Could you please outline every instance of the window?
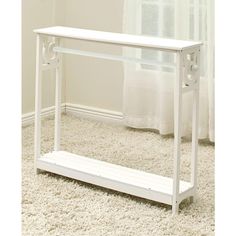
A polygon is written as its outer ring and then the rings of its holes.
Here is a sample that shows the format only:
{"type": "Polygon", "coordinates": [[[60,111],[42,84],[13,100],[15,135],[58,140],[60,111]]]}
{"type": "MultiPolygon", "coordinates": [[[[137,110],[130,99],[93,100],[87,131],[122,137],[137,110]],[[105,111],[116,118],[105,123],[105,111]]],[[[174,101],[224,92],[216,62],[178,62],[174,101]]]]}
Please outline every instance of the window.
{"type": "MultiPolygon", "coordinates": [[[[160,37],[175,38],[174,21],[175,17],[174,0],[142,0],[141,23],[141,33],[144,35],[152,35],[160,37]]],[[[146,59],[151,59],[157,61],[158,66],[141,65],[142,69],[148,69],[164,71],[168,72],[172,72],[174,69],[174,61],[175,59],[173,53],[163,52],[158,51],[149,49],[142,49],[141,56],[146,59]]]]}
{"type": "MultiPolygon", "coordinates": [[[[154,36],[177,39],[198,40],[207,41],[207,35],[203,32],[207,32],[207,29],[202,27],[208,27],[202,22],[206,22],[206,1],[202,0],[191,0],[187,1],[179,0],[141,0],[141,22],[140,33],[144,35],[154,36]]],[[[167,52],[163,52],[147,49],[141,49],[140,52],[142,58],[157,61],[158,66],[142,65],[141,66],[142,69],[156,70],[168,72],[173,72],[175,69],[175,55],[167,52]]]]}

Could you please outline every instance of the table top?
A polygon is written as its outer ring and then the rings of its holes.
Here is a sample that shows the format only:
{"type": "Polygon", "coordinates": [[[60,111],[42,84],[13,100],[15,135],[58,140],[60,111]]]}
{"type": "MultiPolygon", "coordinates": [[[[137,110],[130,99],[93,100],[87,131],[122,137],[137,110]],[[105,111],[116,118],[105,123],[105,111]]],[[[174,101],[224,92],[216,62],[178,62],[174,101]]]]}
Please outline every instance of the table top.
{"type": "Polygon", "coordinates": [[[44,35],[60,37],[65,38],[75,39],[88,41],[108,43],[113,44],[125,46],[142,47],[155,49],[167,51],[181,51],[187,49],[201,46],[203,42],[189,41],[177,40],[146,36],[117,33],[108,32],[91,30],[85,29],[66,27],[60,26],[56,26],[52,27],[44,28],[34,30],[35,33],[44,35]]]}

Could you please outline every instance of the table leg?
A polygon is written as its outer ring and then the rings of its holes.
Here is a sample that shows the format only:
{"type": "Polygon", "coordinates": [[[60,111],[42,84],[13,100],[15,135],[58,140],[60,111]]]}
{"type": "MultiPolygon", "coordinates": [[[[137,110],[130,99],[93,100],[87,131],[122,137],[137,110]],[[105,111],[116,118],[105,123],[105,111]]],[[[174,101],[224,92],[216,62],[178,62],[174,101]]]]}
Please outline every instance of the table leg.
{"type": "MultiPolygon", "coordinates": [[[[54,141],[54,151],[59,151],[60,149],[61,130],[61,99],[62,81],[62,56],[60,52],[57,58],[58,61],[56,62],[58,63],[56,69],[56,82],[55,101],[55,124],[54,141]]],[[[56,44],[59,46],[61,46],[61,39],[59,38],[56,39],[56,44]]]]}
{"type": "Polygon", "coordinates": [[[200,69],[199,71],[200,65],[200,50],[199,50],[195,53],[197,53],[197,63],[198,69],[195,76],[196,76],[196,83],[195,88],[193,92],[193,102],[192,121],[192,149],[191,168],[191,183],[194,189],[194,194],[192,198],[191,196],[191,202],[195,201],[197,186],[197,165],[198,145],[198,133],[199,113],[199,94],[200,74],[200,69]]]}
{"type": "Polygon", "coordinates": [[[174,89],[174,164],[173,185],[173,196],[172,209],[172,213],[173,215],[178,214],[179,206],[179,197],[180,169],[180,153],[181,137],[182,115],[182,89],[183,65],[182,53],[178,51],[177,56],[177,62],[176,75],[174,89]]]}
{"type": "Polygon", "coordinates": [[[40,145],[41,139],[41,102],[42,78],[42,40],[40,35],[38,33],[36,43],[36,71],[35,90],[35,135],[34,140],[35,138],[34,155],[34,168],[36,173],[38,173],[37,166],[37,159],[40,158],[40,154],[41,144],[40,145]]]}

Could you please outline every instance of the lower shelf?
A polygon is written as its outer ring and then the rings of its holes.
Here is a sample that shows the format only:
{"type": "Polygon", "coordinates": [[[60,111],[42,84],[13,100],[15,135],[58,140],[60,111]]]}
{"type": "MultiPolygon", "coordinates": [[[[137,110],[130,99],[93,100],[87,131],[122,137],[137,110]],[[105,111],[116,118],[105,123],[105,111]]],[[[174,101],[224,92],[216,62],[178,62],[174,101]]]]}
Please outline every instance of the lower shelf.
{"type": "MultiPolygon", "coordinates": [[[[93,159],[77,155],[63,151],[59,151],[46,154],[37,160],[37,168],[43,170],[82,181],[129,194],[167,204],[172,205],[172,192],[173,180],[170,178],[148,173],[141,171],[93,159]]],[[[192,195],[192,187],[189,182],[180,181],[180,194],[179,199],[180,201],[192,195]]]]}

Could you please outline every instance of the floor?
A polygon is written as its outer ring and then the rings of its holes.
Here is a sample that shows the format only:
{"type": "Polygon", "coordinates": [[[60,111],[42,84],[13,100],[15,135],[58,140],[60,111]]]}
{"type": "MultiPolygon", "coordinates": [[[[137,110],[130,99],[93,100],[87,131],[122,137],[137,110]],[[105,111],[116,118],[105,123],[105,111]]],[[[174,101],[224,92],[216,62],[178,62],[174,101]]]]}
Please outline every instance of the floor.
{"type": "MultiPolygon", "coordinates": [[[[171,217],[171,207],[166,205],[113,191],[49,173],[43,172],[36,176],[33,167],[33,139],[34,129],[33,124],[23,128],[22,137],[23,152],[22,167],[22,235],[26,236],[51,235],[55,236],[110,235],[125,235],[146,236],[151,235],[160,236],[164,235],[177,236],[199,236],[214,235],[215,222],[214,217],[214,145],[202,140],[199,147],[198,184],[198,194],[196,203],[190,204],[188,199],[181,203],[179,216],[171,217]]],[[[172,156],[173,136],[162,136],[153,131],[137,130],[120,126],[83,119],[69,115],[62,115],[62,149],[71,152],[142,170],[171,177],[173,160],[172,156]]],[[[44,153],[52,150],[54,121],[51,117],[42,121],[42,152],[44,153]]],[[[191,143],[189,139],[185,138],[182,145],[181,178],[188,181],[190,172],[190,157],[191,143]]]]}

